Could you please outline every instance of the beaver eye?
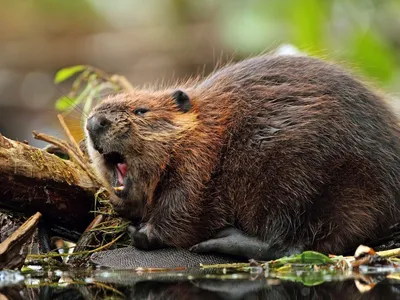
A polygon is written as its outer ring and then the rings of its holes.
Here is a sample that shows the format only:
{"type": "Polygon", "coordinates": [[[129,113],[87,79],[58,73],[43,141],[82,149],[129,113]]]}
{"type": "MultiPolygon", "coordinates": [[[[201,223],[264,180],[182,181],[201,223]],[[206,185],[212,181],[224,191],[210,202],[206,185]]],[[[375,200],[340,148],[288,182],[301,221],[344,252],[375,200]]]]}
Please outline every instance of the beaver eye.
{"type": "Polygon", "coordinates": [[[150,110],[143,108],[138,108],[134,110],[134,114],[140,116],[144,115],[144,114],[150,110]]]}

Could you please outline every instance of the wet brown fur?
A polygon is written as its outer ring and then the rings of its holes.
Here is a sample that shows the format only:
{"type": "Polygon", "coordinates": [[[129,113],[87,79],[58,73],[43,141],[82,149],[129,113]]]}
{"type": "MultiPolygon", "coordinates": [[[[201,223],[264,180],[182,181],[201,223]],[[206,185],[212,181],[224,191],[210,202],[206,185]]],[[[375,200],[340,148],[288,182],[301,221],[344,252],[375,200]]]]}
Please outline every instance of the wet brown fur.
{"type": "MultiPolygon", "coordinates": [[[[204,79],[163,90],[141,90],[109,97],[94,109],[92,114],[104,114],[113,121],[112,127],[103,138],[104,151],[119,151],[126,157],[132,182],[129,194],[125,199],[112,198],[116,209],[130,219],[141,218],[149,224],[148,233],[173,246],[188,247],[211,237],[219,229],[231,225],[283,249],[297,247],[338,254],[355,247],[367,239],[373,239],[381,235],[398,219],[400,164],[400,144],[398,122],[380,97],[340,68],[310,57],[262,55],[223,67],[204,79]],[[190,98],[193,107],[186,113],[180,111],[171,95],[176,88],[184,91],[190,98]],[[142,116],[137,116],[132,113],[138,106],[151,110],[142,116]]],[[[101,155],[92,149],[91,156],[98,172],[110,182],[114,180],[110,171],[104,167],[101,155]]]]}

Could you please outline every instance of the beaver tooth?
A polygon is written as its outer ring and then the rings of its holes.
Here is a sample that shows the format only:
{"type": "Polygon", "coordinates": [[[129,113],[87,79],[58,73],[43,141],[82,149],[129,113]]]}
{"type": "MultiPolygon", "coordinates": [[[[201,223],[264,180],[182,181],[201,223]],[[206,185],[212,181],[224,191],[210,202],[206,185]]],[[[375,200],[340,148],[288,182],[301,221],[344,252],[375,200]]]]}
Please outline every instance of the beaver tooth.
{"type": "Polygon", "coordinates": [[[123,191],[125,187],[123,185],[121,186],[114,187],[112,188],[116,191],[123,191]]]}

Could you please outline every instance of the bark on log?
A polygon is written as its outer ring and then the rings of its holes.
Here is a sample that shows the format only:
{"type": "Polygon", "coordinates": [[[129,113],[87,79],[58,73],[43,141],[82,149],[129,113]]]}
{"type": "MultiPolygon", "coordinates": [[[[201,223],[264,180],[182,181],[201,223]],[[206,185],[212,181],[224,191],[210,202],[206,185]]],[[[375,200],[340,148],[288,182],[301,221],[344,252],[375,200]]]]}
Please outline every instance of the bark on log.
{"type": "Polygon", "coordinates": [[[43,150],[5,138],[0,133],[0,208],[24,213],[30,215],[38,211],[42,213],[43,219],[53,232],[65,238],[75,238],[79,236],[93,219],[94,196],[100,187],[99,183],[95,182],[87,171],[71,161],[64,160],[43,150]]]}

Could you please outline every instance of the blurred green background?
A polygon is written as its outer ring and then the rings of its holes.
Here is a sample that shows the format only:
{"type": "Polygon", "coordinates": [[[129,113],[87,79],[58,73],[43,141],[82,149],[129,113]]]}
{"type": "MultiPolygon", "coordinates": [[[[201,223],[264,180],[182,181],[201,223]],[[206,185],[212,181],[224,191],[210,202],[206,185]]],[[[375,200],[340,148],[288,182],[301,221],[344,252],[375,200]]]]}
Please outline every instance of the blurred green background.
{"type": "Polygon", "coordinates": [[[14,1],[0,0],[0,133],[14,139],[27,140],[36,145],[41,144],[31,140],[31,129],[62,136],[62,132],[56,120],[55,99],[68,92],[71,81],[59,86],[53,85],[53,76],[60,68],[77,64],[90,64],[110,72],[125,75],[134,85],[153,84],[161,81],[190,76],[198,72],[210,72],[218,60],[232,57],[236,60],[284,45],[292,45],[309,54],[338,62],[350,68],[387,93],[396,109],[400,90],[400,0],[181,0],[18,0],[14,1]]]}

